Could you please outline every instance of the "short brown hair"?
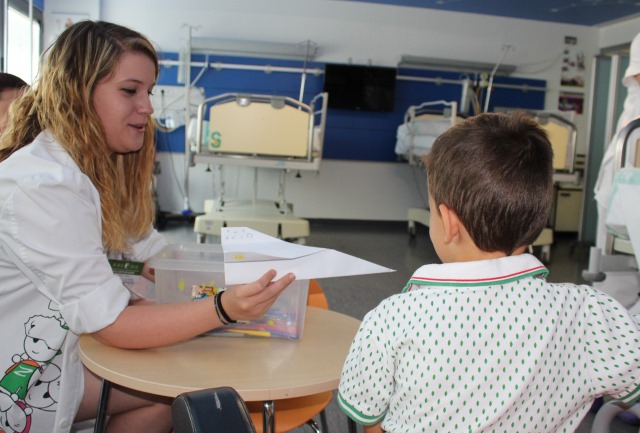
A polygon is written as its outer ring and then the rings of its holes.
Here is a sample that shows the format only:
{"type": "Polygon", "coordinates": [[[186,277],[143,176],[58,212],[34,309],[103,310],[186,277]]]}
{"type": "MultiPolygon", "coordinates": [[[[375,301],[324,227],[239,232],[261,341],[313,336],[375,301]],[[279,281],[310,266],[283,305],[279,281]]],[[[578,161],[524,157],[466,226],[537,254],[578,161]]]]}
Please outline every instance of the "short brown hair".
{"type": "Polygon", "coordinates": [[[519,248],[533,243],[546,224],[552,203],[553,185],[553,151],[546,133],[537,122],[523,111],[512,114],[485,113],[471,118],[451,128],[436,139],[430,153],[424,159],[428,175],[428,188],[437,206],[444,203],[457,214],[477,247],[486,252],[503,252],[509,256],[519,248]]]}
{"type": "Polygon", "coordinates": [[[20,78],[12,74],[0,72],[0,91],[7,89],[20,89],[24,88],[28,86],[26,82],[25,82],[20,78]]]}

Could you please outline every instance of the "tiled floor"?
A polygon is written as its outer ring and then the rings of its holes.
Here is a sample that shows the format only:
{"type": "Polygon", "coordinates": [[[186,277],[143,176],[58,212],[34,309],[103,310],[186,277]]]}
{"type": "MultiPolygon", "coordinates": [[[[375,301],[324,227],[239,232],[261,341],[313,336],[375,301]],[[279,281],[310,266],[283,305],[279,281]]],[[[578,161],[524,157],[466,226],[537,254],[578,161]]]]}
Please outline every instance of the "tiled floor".
{"type": "MultiPolygon", "coordinates": [[[[397,270],[393,273],[323,279],[319,281],[327,296],[330,306],[334,310],[360,319],[383,299],[400,291],[414,270],[423,264],[437,262],[438,259],[428,237],[428,228],[418,225],[416,238],[410,238],[405,223],[391,222],[311,220],[311,234],[306,240],[307,245],[330,248],[368,260],[397,270]]],[[[580,273],[588,266],[588,248],[579,244],[573,235],[556,235],[548,267],[550,271],[548,280],[557,282],[564,281],[584,283],[580,273]]],[[[170,222],[163,232],[171,243],[196,242],[196,237],[192,230],[192,225],[185,223],[170,222]]],[[[346,417],[335,404],[331,403],[326,410],[330,433],[341,433],[347,431],[346,417]]],[[[611,425],[610,433],[637,433],[639,427],[617,420],[611,425]]],[[[589,413],[577,431],[579,433],[589,433],[594,415],[589,413]]],[[[304,426],[295,430],[296,433],[311,432],[309,428],[304,426]]],[[[208,242],[216,242],[215,238],[209,238],[208,242]]]]}

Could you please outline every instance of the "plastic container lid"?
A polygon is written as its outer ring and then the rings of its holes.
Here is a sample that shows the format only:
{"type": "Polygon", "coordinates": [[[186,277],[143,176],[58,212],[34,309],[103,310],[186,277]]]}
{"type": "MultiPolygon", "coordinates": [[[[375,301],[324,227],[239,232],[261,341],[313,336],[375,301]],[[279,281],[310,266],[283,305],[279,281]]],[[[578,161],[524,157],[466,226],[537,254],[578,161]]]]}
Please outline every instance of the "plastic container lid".
{"type": "Polygon", "coordinates": [[[201,271],[208,272],[224,272],[224,256],[221,244],[193,244],[171,244],[166,246],[158,253],[150,259],[149,264],[151,268],[162,270],[201,271]]]}

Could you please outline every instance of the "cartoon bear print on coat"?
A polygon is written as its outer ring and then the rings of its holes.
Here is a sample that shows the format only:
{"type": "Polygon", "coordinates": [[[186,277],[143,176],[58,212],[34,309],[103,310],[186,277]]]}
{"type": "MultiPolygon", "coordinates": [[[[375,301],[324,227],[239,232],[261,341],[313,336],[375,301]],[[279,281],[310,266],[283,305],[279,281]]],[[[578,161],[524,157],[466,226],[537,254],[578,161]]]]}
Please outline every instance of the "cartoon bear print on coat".
{"type": "Polygon", "coordinates": [[[17,394],[9,395],[1,391],[0,392],[0,433],[28,433],[30,428],[32,409],[19,400],[17,394]]]}
{"type": "MultiPolygon", "coordinates": [[[[13,355],[11,359],[11,365],[0,380],[0,433],[28,433],[30,428],[31,420],[30,416],[35,408],[53,413],[56,409],[60,387],[61,369],[53,361],[56,356],[60,354],[68,329],[58,312],[58,317],[38,315],[30,317],[25,324],[25,336],[23,342],[23,348],[24,352],[13,355]]],[[[50,310],[58,311],[50,306],[50,310]]]]}
{"type": "Polygon", "coordinates": [[[67,330],[58,318],[45,316],[32,316],[25,324],[24,354],[15,354],[12,358],[13,365],[5,372],[5,376],[0,381],[0,387],[10,394],[17,394],[21,400],[25,399],[29,387],[37,380],[48,364],[57,355],[66,335],[67,330]]]}
{"type": "Polygon", "coordinates": [[[55,411],[60,389],[61,370],[56,364],[50,363],[43,372],[39,378],[29,389],[25,398],[25,402],[28,406],[48,411],[55,411]]]}

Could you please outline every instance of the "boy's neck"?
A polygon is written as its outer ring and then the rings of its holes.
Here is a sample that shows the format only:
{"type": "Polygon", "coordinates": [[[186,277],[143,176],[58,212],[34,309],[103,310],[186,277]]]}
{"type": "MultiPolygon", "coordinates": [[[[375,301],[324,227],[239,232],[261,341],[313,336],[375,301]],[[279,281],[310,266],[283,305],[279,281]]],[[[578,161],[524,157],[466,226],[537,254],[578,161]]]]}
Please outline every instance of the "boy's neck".
{"type": "MultiPolygon", "coordinates": [[[[471,245],[458,245],[450,251],[446,260],[442,258],[443,263],[456,262],[467,262],[488,260],[507,257],[506,253],[497,251],[495,252],[488,252],[480,250],[473,242],[470,242],[471,245]]],[[[514,256],[522,254],[527,250],[525,246],[519,248],[510,255],[514,256]]]]}

